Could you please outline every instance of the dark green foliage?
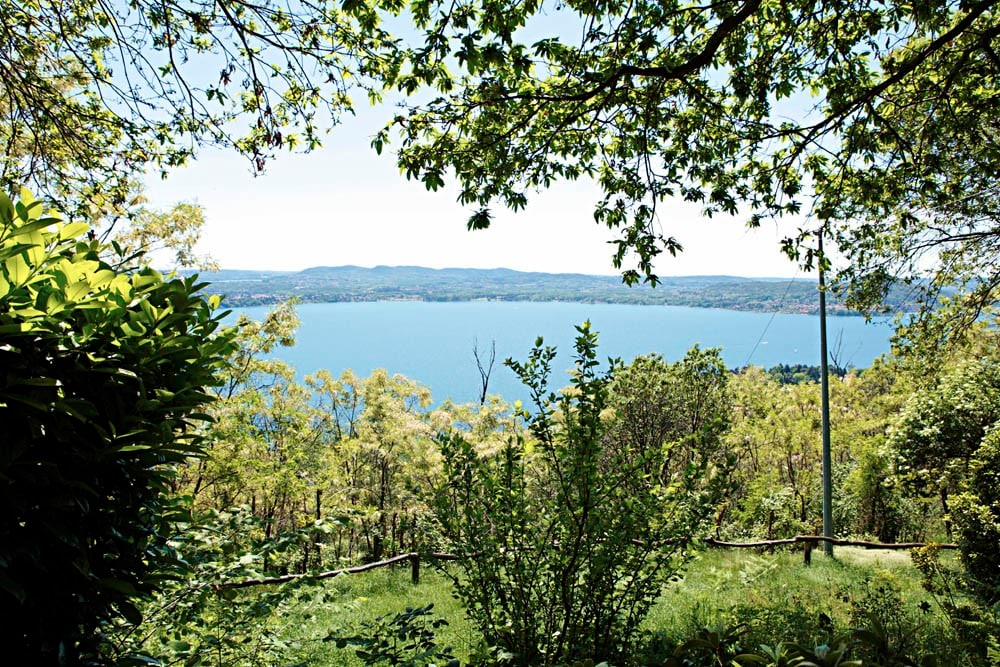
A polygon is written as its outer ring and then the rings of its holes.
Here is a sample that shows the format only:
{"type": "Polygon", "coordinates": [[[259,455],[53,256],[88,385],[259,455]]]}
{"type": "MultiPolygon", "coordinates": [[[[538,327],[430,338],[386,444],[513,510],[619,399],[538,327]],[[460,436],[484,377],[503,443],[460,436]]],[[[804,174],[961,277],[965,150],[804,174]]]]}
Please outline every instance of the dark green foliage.
{"type": "Polygon", "coordinates": [[[892,577],[877,571],[863,578],[859,584],[841,592],[841,596],[850,606],[850,626],[856,645],[854,654],[864,659],[864,664],[883,665],[899,665],[914,664],[906,656],[917,656],[922,653],[928,658],[932,656],[927,646],[920,646],[921,641],[932,638],[924,637],[923,618],[928,603],[922,608],[906,604],[898,585],[892,577]]]}
{"type": "Polygon", "coordinates": [[[667,667],[747,667],[751,665],[774,667],[860,667],[864,664],[876,666],[917,665],[912,662],[863,662],[857,656],[857,646],[864,645],[867,641],[878,642],[880,638],[873,633],[862,635],[860,631],[830,638],[827,643],[814,646],[804,646],[785,641],[749,647],[743,644],[744,628],[738,625],[732,627],[720,625],[700,630],[690,639],[680,645],[665,663],[667,667]]]}
{"type": "Polygon", "coordinates": [[[171,559],[165,543],[165,527],[181,515],[180,505],[170,497],[175,465],[200,451],[195,426],[209,397],[205,392],[228,345],[227,337],[216,335],[219,318],[193,278],[167,280],[151,269],[128,271],[109,265],[101,257],[111,249],[75,239],[87,226],[62,226],[57,219],[42,216],[41,205],[25,195],[16,206],[0,194],[0,443],[0,610],[5,650],[22,650],[34,664],[73,662],[93,649],[97,625],[118,615],[136,619],[135,596],[152,588],[171,559]]]}
{"type": "MultiPolygon", "coordinates": [[[[816,365],[798,364],[786,364],[782,363],[769,368],[767,373],[781,384],[799,384],[820,382],[821,367],[816,365]]],[[[846,376],[848,369],[834,366],[830,368],[831,375],[842,379],[846,376]]]]}
{"type": "Polygon", "coordinates": [[[989,428],[1000,419],[1000,364],[988,358],[962,360],[944,370],[935,386],[915,392],[909,399],[890,438],[890,444],[898,452],[900,473],[919,490],[930,493],[954,490],[967,475],[969,464],[989,428]]]}
{"type": "Polygon", "coordinates": [[[779,364],[767,370],[769,375],[781,384],[797,384],[818,382],[820,378],[820,367],[815,365],[795,364],[779,364]]]}
{"type": "Polygon", "coordinates": [[[835,486],[839,491],[834,509],[835,523],[844,534],[870,536],[878,541],[890,543],[913,537],[926,536],[928,528],[936,523],[926,516],[921,520],[917,515],[917,501],[910,497],[893,477],[893,459],[882,447],[857,447],[850,453],[856,458],[851,464],[852,469],[845,480],[839,473],[844,469],[839,465],[834,466],[835,486]]]}
{"type": "Polygon", "coordinates": [[[744,631],[743,626],[728,627],[720,624],[715,626],[703,628],[677,648],[666,663],[669,667],[697,664],[730,665],[739,650],[739,641],[744,631]]]}
{"type": "Polygon", "coordinates": [[[407,607],[404,612],[395,614],[391,619],[381,616],[370,622],[362,622],[360,634],[348,637],[327,637],[325,641],[335,641],[338,647],[357,646],[355,653],[368,666],[386,665],[406,667],[422,667],[440,664],[444,667],[458,667],[458,662],[451,653],[451,647],[439,647],[436,641],[435,631],[448,623],[432,615],[433,604],[422,607],[407,607]]]}
{"type": "Polygon", "coordinates": [[[836,628],[831,618],[824,613],[810,614],[813,622],[797,626],[771,622],[762,629],[771,636],[761,641],[760,632],[752,632],[751,624],[759,619],[761,608],[743,610],[748,622],[729,625],[722,623],[701,629],[677,647],[666,660],[667,667],[746,667],[753,665],[772,667],[860,667],[865,664],[874,667],[910,667],[939,665],[934,653],[917,653],[921,647],[916,646],[918,625],[902,611],[902,602],[897,591],[881,588],[873,595],[866,591],[857,600],[847,597],[856,615],[848,628],[836,628]],[[805,642],[797,635],[807,628],[816,643],[805,642]]]}
{"type": "Polygon", "coordinates": [[[598,371],[596,336],[586,324],[579,328],[572,384],[557,396],[547,385],[555,350],[539,341],[526,363],[507,361],[529,388],[538,410],[529,420],[534,438],[512,437],[496,451],[479,452],[458,432],[441,436],[445,478],[436,493],[435,511],[452,548],[460,555],[464,573],[453,578],[457,592],[488,644],[503,649],[515,665],[557,665],[578,660],[628,660],[641,622],[661,589],[690,556],[691,543],[720,494],[726,460],[721,451],[720,436],[725,424],[724,398],[727,375],[716,352],[692,351],[684,361],[671,366],[656,358],[640,359],[630,368],[613,367],[614,379],[598,371]]]}
{"type": "MultiPolygon", "coordinates": [[[[801,554],[752,555],[748,550],[712,550],[703,554],[688,570],[683,581],[671,585],[651,614],[641,665],[662,665],[682,647],[693,639],[709,640],[713,632],[720,640],[675,657],[680,664],[718,666],[715,649],[721,646],[727,656],[786,654],[786,661],[807,649],[816,654],[815,647],[845,644],[850,648],[845,659],[863,660],[865,665],[898,664],[890,661],[905,658],[916,664],[934,664],[951,667],[972,667],[980,664],[932,598],[924,592],[909,561],[904,554],[869,551],[838,546],[836,560],[814,553],[812,565],[803,566],[801,554]]],[[[739,665],[765,664],[747,660],[739,665]]]]}

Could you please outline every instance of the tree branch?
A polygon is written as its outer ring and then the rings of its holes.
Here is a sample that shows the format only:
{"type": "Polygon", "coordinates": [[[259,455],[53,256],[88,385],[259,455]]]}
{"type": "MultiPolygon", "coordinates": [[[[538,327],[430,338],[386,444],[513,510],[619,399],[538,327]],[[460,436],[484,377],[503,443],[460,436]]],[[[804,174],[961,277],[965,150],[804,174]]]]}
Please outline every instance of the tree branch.
{"type": "Polygon", "coordinates": [[[737,27],[752,16],[760,7],[762,0],[747,0],[740,10],[723,20],[709,38],[701,52],[676,67],[660,66],[647,67],[630,65],[622,65],[592,88],[579,93],[567,95],[511,95],[500,98],[505,101],[530,98],[531,99],[558,102],[582,102],[593,98],[609,87],[615,86],[620,79],[629,76],[653,77],[671,80],[680,80],[710,64],[722,43],[737,27]]]}

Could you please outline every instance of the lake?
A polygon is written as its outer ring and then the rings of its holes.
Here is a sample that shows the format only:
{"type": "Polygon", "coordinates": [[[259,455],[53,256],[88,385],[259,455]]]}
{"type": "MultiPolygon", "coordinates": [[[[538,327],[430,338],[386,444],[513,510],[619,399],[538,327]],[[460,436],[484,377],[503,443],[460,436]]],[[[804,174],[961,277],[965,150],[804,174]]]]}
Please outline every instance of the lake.
{"type": "MultiPolygon", "coordinates": [[[[613,304],[507,302],[378,302],[307,304],[296,307],[302,322],[295,348],[283,349],[276,355],[292,364],[301,375],[327,368],[336,375],[349,368],[364,376],[377,367],[405,375],[431,388],[435,402],[450,398],[456,402],[477,401],[480,381],[472,351],[475,342],[488,359],[491,341],[495,341],[497,358],[489,390],[511,400],[528,398],[514,374],[501,363],[507,356],[524,361],[538,336],[559,349],[554,372],[571,367],[575,326],[589,319],[600,338],[600,356],[631,360],[637,355],[657,352],[670,361],[680,359],[691,346],[720,347],[727,366],[740,367],[750,364],[767,367],[782,363],[819,365],[819,318],[812,315],[754,313],[672,306],[640,306],[613,304]]],[[[830,353],[840,364],[867,367],[874,358],[888,351],[892,328],[886,321],[867,323],[862,317],[828,317],[830,353]]],[[[259,320],[267,313],[266,306],[238,310],[259,320]]],[[[556,387],[564,383],[564,376],[552,382],[556,387]]]]}

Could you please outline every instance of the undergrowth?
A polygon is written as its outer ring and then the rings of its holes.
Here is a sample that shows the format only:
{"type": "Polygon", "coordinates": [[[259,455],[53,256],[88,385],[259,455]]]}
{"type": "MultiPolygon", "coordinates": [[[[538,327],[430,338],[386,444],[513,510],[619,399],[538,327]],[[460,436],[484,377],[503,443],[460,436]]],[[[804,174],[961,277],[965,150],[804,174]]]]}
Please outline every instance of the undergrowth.
{"type": "MultiPolygon", "coordinates": [[[[801,553],[760,554],[732,550],[706,552],[690,567],[684,578],[671,585],[654,607],[645,625],[647,639],[644,663],[661,665],[691,638],[713,634],[736,650],[756,650],[782,643],[808,647],[827,646],[861,628],[873,634],[865,639],[882,647],[878,650],[900,656],[900,661],[954,666],[975,664],[933,597],[921,587],[920,577],[906,552],[867,552],[861,549],[838,548],[834,559],[814,555],[811,566],[804,566],[801,553]]],[[[898,664],[869,655],[874,649],[864,647],[855,650],[855,659],[866,659],[864,664],[898,664]]],[[[719,664],[707,659],[703,663],[695,657],[683,665],[719,664]]]]}
{"type": "MultiPolygon", "coordinates": [[[[759,657],[800,651],[816,664],[860,664],[846,660],[830,662],[839,647],[849,649],[849,658],[865,665],[933,665],[960,667],[985,664],[973,655],[936,600],[921,585],[921,576],[906,553],[867,552],[838,547],[835,560],[815,554],[809,567],[803,564],[801,553],[760,553],[734,550],[704,551],[693,560],[683,576],[667,586],[641,628],[642,638],[637,665],[733,666],[733,658],[742,654],[739,664],[810,664],[759,657]],[[760,660],[747,660],[746,653],[755,653],[760,660]]],[[[448,576],[425,565],[419,585],[411,584],[409,565],[297,585],[266,611],[256,608],[271,587],[250,587],[219,600],[229,611],[226,617],[248,616],[258,630],[246,629],[246,649],[240,649],[234,636],[228,660],[205,654],[195,665],[328,665],[332,667],[455,665],[503,665],[503,652],[486,646],[454,595],[448,576]],[[266,625],[266,646],[259,645],[266,625]]],[[[212,646],[211,638],[193,637],[187,632],[175,635],[173,643],[212,646]]],[[[953,557],[945,556],[940,567],[958,568],[953,557]]],[[[229,634],[221,625],[212,632],[229,634]]]]}
{"type": "MultiPolygon", "coordinates": [[[[858,627],[874,631],[885,650],[901,656],[934,657],[937,665],[973,665],[935,601],[921,586],[920,577],[906,553],[869,552],[838,547],[835,560],[816,554],[811,566],[805,566],[799,553],[762,554],[743,551],[710,551],[700,554],[681,578],[668,586],[645,622],[642,665],[665,665],[679,648],[696,637],[717,636],[739,650],[794,643],[810,649],[824,646],[858,627]]],[[[435,629],[437,645],[448,648],[461,664],[487,664],[496,659],[467,620],[444,575],[426,570],[419,585],[410,584],[408,569],[400,568],[338,578],[312,589],[311,597],[289,611],[284,623],[296,660],[304,664],[350,666],[370,664],[357,655],[354,643],[338,649],[337,637],[356,637],[380,618],[383,626],[408,608],[432,606],[433,616],[448,621],[435,629]]],[[[679,665],[718,665],[706,657],[702,663],[694,651],[679,665]]]]}

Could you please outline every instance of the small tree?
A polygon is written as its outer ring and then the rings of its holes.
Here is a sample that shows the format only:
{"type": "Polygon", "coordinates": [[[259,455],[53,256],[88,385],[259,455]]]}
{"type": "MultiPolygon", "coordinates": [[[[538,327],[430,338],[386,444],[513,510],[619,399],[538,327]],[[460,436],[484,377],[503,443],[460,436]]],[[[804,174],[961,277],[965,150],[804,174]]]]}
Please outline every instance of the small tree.
{"type": "Polygon", "coordinates": [[[228,337],[216,334],[220,316],[214,313],[215,300],[202,297],[194,278],[168,280],[152,269],[116,270],[101,258],[112,249],[78,239],[88,228],[44,215],[41,204],[23,192],[17,205],[0,193],[0,443],[0,636],[11,664],[75,664],[94,649],[99,623],[118,614],[135,618],[134,597],[150,588],[169,560],[163,530],[178,508],[169,500],[175,465],[200,450],[195,426],[200,408],[210,400],[205,391],[228,346],[228,337]],[[23,650],[25,661],[12,656],[23,650]]]}
{"type": "Polygon", "coordinates": [[[435,508],[444,533],[459,556],[464,572],[453,577],[457,592],[486,639],[520,665],[558,665],[578,659],[617,659],[628,655],[640,623],[662,587],[690,556],[690,545],[719,496],[724,465],[719,437],[726,425],[725,392],[726,374],[717,353],[693,351],[686,360],[673,366],[656,359],[642,361],[629,370],[613,364],[621,382],[598,370],[597,337],[586,324],[579,327],[571,385],[557,395],[547,389],[555,350],[538,341],[527,362],[506,362],[528,386],[538,412],[529,418],[533,438],[516,435],[492,453],[481,453],[459,432],[446,433],[441,439],[445,480],[436,491],[435,508]],[[656,402],[661,390],[671,396],[665,403],[656,402]],[[652,417],[646,423],[639,419],[644,411],[652,417]],[[643,377],[648,371],[656,375],[649,383],[643,377]]]}

